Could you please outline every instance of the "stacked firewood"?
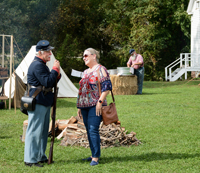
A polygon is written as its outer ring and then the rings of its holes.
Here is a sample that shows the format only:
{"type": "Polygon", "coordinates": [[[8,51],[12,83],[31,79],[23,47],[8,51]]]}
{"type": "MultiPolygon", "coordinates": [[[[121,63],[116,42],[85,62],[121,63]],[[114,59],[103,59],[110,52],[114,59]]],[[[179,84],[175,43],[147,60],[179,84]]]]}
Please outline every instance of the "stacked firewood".
{"type": "MultiPolygon", "coordinates": [[[[61,142],[62,147],[63,146],[81,146],[87,148],[89,147],[89,143],[87,137],[87,133],[85,127],[83,123],[83,120],[77,117],[72,117],[68,120],[57,120],[56,123],[56,127],[60,130],[59,134],[60,133],[57,137],[57,139],[59,139],[63,138],[61,142]]],[[[103,121],[100,125],[99,132],[100,133],[101,145],[102,148],[113,147],[120,146],[124,146],[137,145],[141,144],[140,139],[139,141],[136,137],[136,133],[134,132],[127,134],[127,130],[126,132],[124,127],[120,127],[120,123],[118,120],[118,122],[107,125],[107,126],[103,124],[103,121]]]]}
{"type": "Polygon", "coordinates": [[[99,130],[100,133],[101,145],[102,148],[112,147],[119,146],[125,146],[138,145],[142,143],[135,137],[136,133],[134,132],[133,131],[128,134],[127,133],[127,129],[125,132],[125,128],[119,127],[121,126],[114,123],[107,125],[107,126],[102,123],[99,130]]]}
{"type": "MultiPolygon", "coordinates": [[[[63,137],[67,135],[68,136],[73,137],[71,138],[76,138],[78,136],[83,133],[86,133],[86,130],[83,122],[82,119],[78,118],[78,115],[77,117],[73,117],[73,115],[70,119],[64,120],[56,120],[55,125],[55,134],[57,137],[57,139],[61,139],[63,137]]],[[[52,122],[51,120],[49,127],[49,136],[51,136],[51,132],[52,122]]]]}

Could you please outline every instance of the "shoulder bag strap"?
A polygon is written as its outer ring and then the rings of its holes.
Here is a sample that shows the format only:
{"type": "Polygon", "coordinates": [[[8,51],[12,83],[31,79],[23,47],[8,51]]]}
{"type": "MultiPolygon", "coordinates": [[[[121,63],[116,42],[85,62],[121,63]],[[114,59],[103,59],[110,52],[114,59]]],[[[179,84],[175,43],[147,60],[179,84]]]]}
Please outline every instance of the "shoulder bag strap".
{"type": "Polygon", "coordinates": [[[101,97],[101,91],[100,82],[100,78],[99,69],[97,69],[98,78],[98,82],[99,94],[101,97]]]}
{"type": "MultiPolygon", "coordinates": [[[[99,94],[101,97],[101,93],[100,80],[100,71],[99,73],[100,68],[98,69],[97,70],[98,78],[98,82],[99,94]]],[[[111,91],[112,99],[115,104],[115,102],[114,96],[112,91],[112,89],[111,91]]]]}
{"type": "Polygon", "coordinates": [[[37,88],[33,95],[31,96],[34,98],[43,90],[41,88],[37,88]]]}
{"type": "MultiPolygon", "coordinates": [[[[32,97],[35,98],[42,90],[42,88],[37,88],[33,94],[32,97]]],[[[26,92],[26,96],[29,96],[29,92],[30,86],[31,85],[27,84],[26,92]]]]}
{"type": "MultiPolygon", "coordinates": [[[[38,88],[37,88],[37,89],[32,96],[34,99],[42,90],[38,88]]],[[[26,96],[30,96],[29,95],[30,86],[27,81],[26,92],[26,96]]],[[[38,61],[34,59],[31,63],[31,65],[34,61],[38,61]]]]}

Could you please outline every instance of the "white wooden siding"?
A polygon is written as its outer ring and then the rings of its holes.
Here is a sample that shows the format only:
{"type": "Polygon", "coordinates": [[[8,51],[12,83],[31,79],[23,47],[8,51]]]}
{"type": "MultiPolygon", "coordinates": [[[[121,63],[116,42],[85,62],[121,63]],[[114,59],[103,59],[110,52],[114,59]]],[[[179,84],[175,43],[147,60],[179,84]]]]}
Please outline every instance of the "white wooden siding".
{"type": "MultiPolygon", "coordinates": [[[[199,55],[200,53],[200,8],[198,2],[199,4],[199,1],[195,1],[192,9],[191,24],[191,53],[197,55],[199,55]]],[[[191,63],[193,63],[190,65],[194,67],[196,66],[200,66],[200,61],[199,56],[195,56],[191,58],[193,59],[191,63]]]]}

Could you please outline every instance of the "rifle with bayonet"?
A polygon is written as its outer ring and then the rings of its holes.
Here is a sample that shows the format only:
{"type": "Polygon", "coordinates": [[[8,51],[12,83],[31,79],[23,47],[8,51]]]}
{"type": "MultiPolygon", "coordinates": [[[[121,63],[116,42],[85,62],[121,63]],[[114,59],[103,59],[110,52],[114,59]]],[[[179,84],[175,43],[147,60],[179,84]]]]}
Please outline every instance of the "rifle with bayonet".
{"type": "Polygon", "coordinates": [[[57,95],[58,91],[57,84],[57,79],[54,87],[54,98],[52,110],[51,114],[52,124],[51,133],[52,131],[51,140],[50,150],[49,153],[48,164],[51,164],[53,161],[53,148],[55,136],[55,127],[56,111],[56,107],[57,95]]]}

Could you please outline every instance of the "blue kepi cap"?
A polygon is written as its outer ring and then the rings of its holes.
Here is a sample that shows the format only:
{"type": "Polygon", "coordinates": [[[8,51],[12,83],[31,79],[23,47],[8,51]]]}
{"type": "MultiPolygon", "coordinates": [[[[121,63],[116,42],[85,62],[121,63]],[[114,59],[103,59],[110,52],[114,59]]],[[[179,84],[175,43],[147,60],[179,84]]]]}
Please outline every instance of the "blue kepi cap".
{"type": "Polygon", "coordinates": [[[45,40],[41,40],[37,43],[36,48],[36,52],[41,51],[48,51],[53,49],[55,48],[49,45],[49,41],[45,40]]]}
{"type": "Polygon", "coordinates": [[[135,50],[134,49],[130,49],[129,54],[132,54],[135,50]]]}

